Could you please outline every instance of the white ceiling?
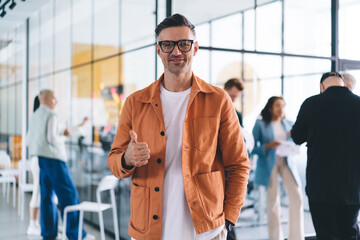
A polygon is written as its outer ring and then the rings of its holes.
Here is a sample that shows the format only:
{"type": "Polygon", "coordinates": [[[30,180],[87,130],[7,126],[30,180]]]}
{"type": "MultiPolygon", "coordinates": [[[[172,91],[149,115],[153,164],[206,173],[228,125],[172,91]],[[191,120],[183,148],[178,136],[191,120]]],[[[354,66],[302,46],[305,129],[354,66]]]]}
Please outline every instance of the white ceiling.
{"type": "MultiPolygon", "coordinates": [[[[42,7],[45,3],[49,1],[50,0],[29,0],[23,1],[19,0],[15,0],[16,5],[13,9],[9,9],[9,5],[11,4],[11,1],[8,2],[5,7],[6,14],[2,19],[0,16],[0,35],[3,33],[10,31],[16,28],[19,24],[24,23],[27,18],[32,15],[42,7]]],[[[8,0],[0,0],[0,6],[2,6],[8,0]]]]}

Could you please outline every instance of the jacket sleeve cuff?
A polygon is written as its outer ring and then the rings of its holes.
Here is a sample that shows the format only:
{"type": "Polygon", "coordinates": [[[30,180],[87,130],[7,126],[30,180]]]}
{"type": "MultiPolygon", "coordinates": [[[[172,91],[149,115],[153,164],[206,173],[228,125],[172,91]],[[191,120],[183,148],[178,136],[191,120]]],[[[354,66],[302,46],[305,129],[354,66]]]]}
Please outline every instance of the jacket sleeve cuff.
{"type": "Polygon", "coordinates": [[[125,152],[121,154],[121,166],[120,170],[121,172],[121,176],[122,178],[126,178],[131,176],[135,170],[135,167],[134,166],[130,167],[125,165],[125,160],[124,158],[125,152]]]}
{"type": "Polygon", "coordinates": [[[225,219],[229,221],[234,224],[238,223],[237,222],[237,220],[239,216],[240,212],[239,210],[234,208],[228,207],[225,206],[224,212],[225,214],[225,219]]]}

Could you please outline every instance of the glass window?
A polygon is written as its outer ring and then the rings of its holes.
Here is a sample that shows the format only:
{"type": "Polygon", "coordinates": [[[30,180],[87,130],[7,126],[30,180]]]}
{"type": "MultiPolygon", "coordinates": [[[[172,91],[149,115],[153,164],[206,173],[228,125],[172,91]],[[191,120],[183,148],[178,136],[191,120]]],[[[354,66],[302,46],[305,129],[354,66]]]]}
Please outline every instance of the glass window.
{"type": "Polygon", "coordinates": [[[53,15],[53,7],[54,1],[50,1],[41,9],[40,14],[41,27],[40,34],[40,74],[43,75],[51,73],[53,70],[53,51],[54,53],[53,39],[54,35],[53,34],[53,20],[54,22],[53,15]]]}
{"type": "Polygon", "coordinates": [[[22,100],[23,102],[23,97],[22,88],[23,84],[22,83],[18,83],[15,87],[16,87],[16,101],[15,112],[16,110],[15,117],[16,124],[15,127],[15,134],[17,135],[21,135],[22,133],[22,129],[23,107],[22,100]]]}
{"type": "Polygon", "coordinates": [[[58,102],[56,106],[55,111],[57,113],[60,129],[71,128],[72,124],[69,120],[70,115],[69,115],[71,96],[71,71],[67,70],[54,75],[54,86],[53,90],[58,102]]]}
{"type": "MultiPolygon", "coordinates": [[[[251,69],[254,69],[256,75],[262,80],[262,79],[273,78],[279,78],[281,75],[281,56],[267,55],[249,54],[245,54],[244,57],[244,61],[247,65],[251,66],[251,69]]],[[[247,73],[245,79],[249,76],[247,73]]]]}
{"type": "Polygon", "coordinates": [[[156,25],[160,23],[162,20],[166,18],[166,4],[167,0],[156,0],[158,4],[158,17],[156,25]]]}
{"type": "Polygon", "coordinates": [[[131,49],[133,49],[150,44],[155,43],[155,35],[154,31],[156,27],[155,24],[155,0],[150,1],[148,0],[141,0],[137,1],[129,0],[123,0],[121,5],[120,18],[121,23],[120,30],[121,28],[120,37],[120,51],[125,51],[131,49]],[[136,12],[136,14],[133,13],[136,12]]]}
{"type": "Polygon", "coordinates": [[[302,75],[306,75],[327,72],[331,69],[331,61],[329,60],[310,58],[288,57],[284,57],[284,75],[287,76],[302,75]]]}
{"type": "Polygon", "coordinates": [[[233,14],[233,15],[213,21],[211,24],[212,29],[211,34],[212,32],[212,46],[215,47],[227,48],[238,49],[242,49],[242,14],[233,14]]]}
{"type": "Polygon", "coordinates": [[[285,111],[288,119],[295,121],[299,111],[301,105],[305,99],[309,97],[320,93],[320,87],[319,82],[322,74],[315,74],[313,75],[296,76],[288,77],[284,77],[284,96],[286,103],[285,111]]]}
{"type": "Polygon", "coordinates": [[[357,29],[356,24],[360,22],[360,2],[352,0],[340,0],[339,19],[339,54],[340,58],[345,58],[349,59],[360,60],[360,50],[359,46],[360,38],[360,33],[357,29]]]}
{"type": "MultiPolygon", "coordinates": [[[[212,59],[210,68],[211,70],[211,77],[210,82],[208,79],[204,79],[205,81],[209,81],[210,83],[219,87],[223,88],[225,82],[231,78],[238,78],[242,79],[243,68],[242,59],[242,53],[227,52],[217,51],[213,51],[209,54],[211,54],[211,59],[212,59]]],[[[234,102],[235,107],[240,111],[242,105],[239,99],[234,102]]]]}
{"type": "Polygon", "coordinates": [[[255,50],[255,12],[252,8],[251,10],[248,10],[243,13],[244,15],[244,49],[249,50],[255,50]]]}
{"type": "Polygon", "coordinates": [[[40,16],[39,12],[36,12],[31,18],[30,16],[29,30],[30,28],[29,37],[29,50],[28,48],[29,54],[29,74],[30,78],[38,77],[40,73],[40,56],[39,58],[40,50],[40,16]]]}
{"type": "Polygon", "coordinates": [[[256,50],[258,51],[277,52],[281,52],[281,29],[282,25],[281,10],[281,1],[276,2],[259,7],[256,10],[256,50]]]}
{"type": "Polygon", "coordinates": [[[196,35],[196,39],[198,42],[200,47],[201,46],[210,46],[210,24],[208,23],[204,23],[206,24],[202,24],[195,27],[196,35]]]}
{"type": "Polygon", "coordinates": [[[55,11],[56,9],[55,24],[55,57],[54,55],[55,63],[55,71],[58,70],[70,67],[71,65],[71,44],[70,29],[71,31],[70,24],[70,0],[64,0],[60,1],[56,1],[56,6],[55,11]]]}
{"type": "Polygon", "coordinates": [[[284,95],[286,102],[286,113],[289,119],[295,120],[301,104],[307,97],[320,93],[320,88],[319,83],[322,73],[330,70],[331,64],[331,60],[315,59],[292,57],[284,57],[284,95]]]}
{"type": "MultiPolygon", "coordinates": [[[[4,74],[6,63],[6,53],[5,48],[0,48],[0,88],[3,85],[5,85],[5,78],[4,74]]],[[[6,34],[1,34],[0,37],[3,41],[6,41],[6,34]]]]}
{"type": "Polygon", "coordinates": [[[17,82],[22,80],[23,78],[23,68],[24,62],[25,42],[24,43],[25,36],[25,26],[26,25],[22,24],[17,28],[16,35],[16,47],[16,51],[15,55],[16,59],[15,71],[16,77],[15,79],[17,82]]]}
{"type": "MultiPolygon", "coordinates": [[[[193,63],[192,67],[195,75],[207,82],[212,83],[212,79],[210,79],[210,68],[209,70],[210,62],[210,51],[206,50],[198,50],[197,54],[193,59],[193,63]]],[[[161,63],[160,64],[163,66],[161,63]]]]}
{"type": "MultiPolygon", "coordinates": [[[[92,132],[92,118],[91,114],[92,102],[92,78],[91,65],[84,65],[86,66],[79,67],[72,69],[72,84],[71,91],[72,89],[71,100],[71,122],[70,120],[72,126],[80,123],[84,117],[88,117],[90,122],[83,127],[83,132],[84,138],[82,143],[90,145],[93,141],[92,132]]],[[[77,143],[77,137],[71,136],[70,140],[74,143],[77,143]]]]}
{"type": "Polygon", "coordinates": [[[109,131],[111,126],[117,126],[118,120],[118,113],[120,106],[120,94],[123,94],[123,87],[119,81],[119,57],[114,57],[109,59],[98,62],[95,63],[93,69],[93,89],[92,93],[93,105],[93,122],[94,126],[106,128],[105,131],[109,131]]]}
{"type": "Polygon", "coordinates": [[[8,88],[0,88],[0,127],[0,132],[1,134],[5,134],[8,133],[8,107],[9,109],[8,102],[8,88]]]}
{"type": "MultiPolygon", "coordinates": [[[[0,48],[0,76],[2,85],[7,85],[9,82],[9,51],[10,51],[8,47],[3,47],[5,48],[0,48]]],[[[1,40],[2,38],[6,45],[7,44],[9,43],[8,34],[3,34],[1,40]]]]}
{"type": "Polygon", "coordinates": [[[232,78],[236,77],[241,78],[242,74],[242,54],[238,53],[228,52],[216,51],[212,51],[211,53],[212,63],[211,68],[212,84],[213,84],[222,88],[224,83],[229,79],[232,78]]]}
{"type": "Polygon", "coordinates": [[[40,83],[39,81],[40,86],[40,90],[45,89],[49,89],[54,90],[54,86],[53,81],[54,76],[52,75],[47,75],[45,76],[40,78],[40,83]]]}
{"type": "Polygon", "coordinates": [[[76,1],[73,1],[72,19],[73,17],[72,30],[72,55],[73,53],[72,60],[72,65],[74,66],[85,63],[91,61],[92,54],[92,50],[91,46],[92,42],[92,25],[91,27],[92,19],[92,4],[87,0],[80,0],[76,1]]]}
{"type": "Polygon", "coordinates": [[[7,75],[8,83],[14,83],[15,81],[16,73],[16,69],[15,46],[16,38],[15,40],[16,34],[15,36],[15,31],[12,31],[8,33],[8,39],[10,42],[8,46],[7,47],[7,64],[8,70],[7,75]]]}
{"type": "Polygon", "coordinates": [[[100,0],[95,0],[94,3],[94,59],[97,59],[113,55],[118,53],[119,43],[119,15],[120,1],[116,0],[110,0],[106,1],[100,0]]]}
{"type": "Polygon", "coordinates": [[[7,91],[8,96],[7,100],[8,110],[7,114],[8,120],[8,126],[7,133],[12,135],[15,134],[15,125],[16,121],[15,116],[15,109],[16,105],[15,103],[16,99],[16,95],[15,86],[13,85],[8,88],[8,93],[7,91]]]}
{"type": "MultiPolygon", "coordinates": [[[[124,86],[124,96],[126,97],[137,90],[141,89],[149,85],[155,81],[155,74],[154,67],[155,69],[154,54],[154,46],[146,48],[140,50],[124,54],[123,57],[122,63],[120,66],[120,76],[121,82],[124,86]]],[[[158,66],[162,69],[158,73],[161,75],[163,72],[163,66],[161,60],[158,60],[158,66]]]]}
{"type": "Polygon", "coordinates": [[[268,99],[272,96],[281,96],[281,56],[264,55],[246,54],[244,56],[244,77],[245,87],[243,97],[243,107],[244,125],[250,132],[256,119],[265,105],[268,99]]]}
{"type": "Polygon", "coordinates": [[[304,0],[302,1],[285,1],[284,40],[284,44],[285,52],[322,56],[331,56],[331,14],[330,10],[331,6],[331,1],[325,0],[311,1],[313,0],[304,0]]]}

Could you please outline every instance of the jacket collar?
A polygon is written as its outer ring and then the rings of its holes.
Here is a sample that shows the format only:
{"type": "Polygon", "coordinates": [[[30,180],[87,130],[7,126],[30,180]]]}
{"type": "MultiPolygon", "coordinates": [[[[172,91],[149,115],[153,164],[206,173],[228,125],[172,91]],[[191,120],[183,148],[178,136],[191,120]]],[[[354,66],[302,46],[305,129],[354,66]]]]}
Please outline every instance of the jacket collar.
{"type": "MultiPolygon", "coordinates": [[[[144,89],[144,91],[139,95],[138,100],[141,102],[145,103],[149,103],[155,100],[161,99],[160,98],[160,85],[164,77],[164,74],[162,74],[159,79],[144,89]]],[[[201,79],[196,76],[192,72],[192,84],[191,95],[195,95],[199,92],[208,93],[213,92],[213,89],[205,82],[201,79]]]]}

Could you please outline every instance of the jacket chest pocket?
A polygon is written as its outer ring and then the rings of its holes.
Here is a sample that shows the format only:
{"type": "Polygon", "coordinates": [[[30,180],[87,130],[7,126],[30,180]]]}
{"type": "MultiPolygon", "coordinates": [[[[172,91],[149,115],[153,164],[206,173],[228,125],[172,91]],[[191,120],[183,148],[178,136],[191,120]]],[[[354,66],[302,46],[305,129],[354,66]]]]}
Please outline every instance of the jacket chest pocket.
{"type": "Polygon", "coordinates": [[[193,130],[195,141],[195,147],[200,151],[207,151],[210,149],[216,148],[218,135],[220,119],[215,117],[213,118],[199,118],[193,119],[193,130]]]}

